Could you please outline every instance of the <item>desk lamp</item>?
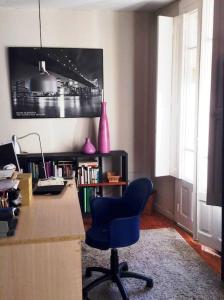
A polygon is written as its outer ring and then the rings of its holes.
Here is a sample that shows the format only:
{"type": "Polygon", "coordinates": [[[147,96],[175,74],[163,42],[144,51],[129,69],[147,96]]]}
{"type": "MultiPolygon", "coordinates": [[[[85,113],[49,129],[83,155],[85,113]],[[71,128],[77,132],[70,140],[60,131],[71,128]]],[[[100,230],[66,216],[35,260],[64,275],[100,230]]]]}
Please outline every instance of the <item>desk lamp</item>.
{"type": "Polygon", "coordinates": [[[39,134],[36,132],[32,132],[30,133],[20,137],[18,137],[15,135],[12,136],[12,140],[16,154],[20,154],[21,152],[21,148],[18,142],[18,140],[24,139],[25,138],[31,135],[36,135],[38,137],[39,141],[40,148],[42,160],[44,171],[45,179],[49,178],[47,176],[47,175],[44,156],[42,149],[41,139],[39,134]]]}

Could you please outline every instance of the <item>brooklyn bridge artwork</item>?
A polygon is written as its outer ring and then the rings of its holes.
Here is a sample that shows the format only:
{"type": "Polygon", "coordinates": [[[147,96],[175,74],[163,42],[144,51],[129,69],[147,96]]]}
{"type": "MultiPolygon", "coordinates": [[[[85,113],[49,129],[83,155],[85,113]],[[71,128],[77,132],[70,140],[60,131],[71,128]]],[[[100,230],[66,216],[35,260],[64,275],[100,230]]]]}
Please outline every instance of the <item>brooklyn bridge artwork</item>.
{"type": "Polygon", "coordinates": [[[103,49],[73,48],[45,48],[23,47],[8,47],[10,77],[11,97],[12,117],[17,119],[38,118],[67,118],[90,117],[99,117],[100,113],[103,87],[103,49]]]}

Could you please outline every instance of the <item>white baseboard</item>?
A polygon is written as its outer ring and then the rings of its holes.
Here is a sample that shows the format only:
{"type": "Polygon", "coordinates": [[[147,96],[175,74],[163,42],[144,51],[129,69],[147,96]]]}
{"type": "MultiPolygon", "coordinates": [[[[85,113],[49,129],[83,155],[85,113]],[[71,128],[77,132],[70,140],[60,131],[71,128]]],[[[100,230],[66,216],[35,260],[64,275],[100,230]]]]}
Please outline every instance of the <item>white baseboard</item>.
{"type": "Polygon", "coordinates": [[[166,210],[161,206],[157,204],[156,203],[154,207],[155,209],[155,210],[169,219],[173,221],[174,221],[174,213],[170,212],[171,211],[166,210]]]}
{"type": "Polygon", "coordinates": [[[181,224],[177,222],[176,224],[185,231],[192,235],[193,237],[193,232],[181,224]]]}

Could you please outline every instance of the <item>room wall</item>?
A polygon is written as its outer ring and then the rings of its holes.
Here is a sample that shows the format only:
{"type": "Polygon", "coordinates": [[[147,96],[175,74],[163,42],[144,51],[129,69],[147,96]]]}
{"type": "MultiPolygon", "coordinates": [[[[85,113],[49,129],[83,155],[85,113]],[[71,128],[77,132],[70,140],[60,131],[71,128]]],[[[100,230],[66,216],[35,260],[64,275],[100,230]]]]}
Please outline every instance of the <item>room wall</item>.
{"type": "MultiPolygon", "coordinates": [[[[42,10],[42,38],[43,46],[50,47],[75,47],[104,48],[104,90],[105,98],[108,103],[107,109],[110,128],[111,149],[125,149],[129,154],[129,177],[131,178],[143,175],[149,175],[153,174],[154,146],[150,137],[154,136],[154,127],[150,117],[150,88],[152,84],[152,79],[149,68],[150,62],[149,49],[153,49],[151,25],[151,15],[144,13],[118,12],[80,12],[69,10],[42,10]]],[[[8,141],[13,134],[21,136],[32,131],[40,132],[44,152],[54,152],[80,150],[86,136],[90,136],[92,140],[96,145],[99,118],[91,119],[86,118],[66,119],[41,119],[19,120],[11,118],[9,79],[7,56],[7,46],[39,46],[38,10],[0,9],[0,63],[1,67],[0,78],[0,108],[0,142],[8,141]]],[[[34,136],[21,141],[22,149],[29,152],[39,152],[39,146],[34,136]]]]}

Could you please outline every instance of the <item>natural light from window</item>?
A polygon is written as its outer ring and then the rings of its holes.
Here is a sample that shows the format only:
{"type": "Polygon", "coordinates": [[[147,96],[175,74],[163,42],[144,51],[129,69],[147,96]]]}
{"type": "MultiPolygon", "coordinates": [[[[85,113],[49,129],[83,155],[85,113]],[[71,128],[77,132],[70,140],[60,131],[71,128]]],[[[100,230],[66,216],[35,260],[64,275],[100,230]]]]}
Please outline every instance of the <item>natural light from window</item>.
{"type": "Polygon", "coordinates": [[[199,106],[198,129],[198,165],[197,188],[199,193],[207,193],[207,177],[208,155],[208,146],[209,124],[210,101],[211,79],[212,53],[213,35],[213,24],[214,2],[211,0],[204,0],[203,19],[202,27],[201,50],[200,77],[199,96],[199,106]]]}
{"type": "Polygon", "coordinates": [[[197,72],[198,64],[198,11],[194,9],[194,11],[184,14],[183,27],[183,47],[182,62],[183,66],[182,71],[182,81],[181,96],[180,103],[181,101],[180,120],[180,160],[180,178],[188,182],[193,183],[194,181],[194,169],[196,154],[195,156],[196,144],[196,135],[197,105],[198,99],[197,88],[198,76],[197,78],[198,70],[197,72]]]}

